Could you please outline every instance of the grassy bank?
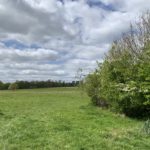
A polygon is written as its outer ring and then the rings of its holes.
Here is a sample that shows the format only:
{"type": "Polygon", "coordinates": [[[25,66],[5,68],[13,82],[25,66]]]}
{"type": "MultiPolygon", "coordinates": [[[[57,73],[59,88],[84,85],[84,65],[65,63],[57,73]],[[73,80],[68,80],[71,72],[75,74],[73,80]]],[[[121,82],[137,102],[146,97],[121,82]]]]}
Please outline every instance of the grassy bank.
{"type": "Polygon", "coordinates": [[[0,149],[11,150],[102,150],[150,150],[150,138],[143,134],[141,134],[140,129],[143,123],[142,121],[133,120],[120,115],[114,114],[106,110],[101,110],[100,108],[96,108],[90,105],[90,101],[87,96],[82,94],[74,88],[54,88],[50,89],[21,90],[19,90],[14,92],[10,91],[0,91],[0,149]]]}

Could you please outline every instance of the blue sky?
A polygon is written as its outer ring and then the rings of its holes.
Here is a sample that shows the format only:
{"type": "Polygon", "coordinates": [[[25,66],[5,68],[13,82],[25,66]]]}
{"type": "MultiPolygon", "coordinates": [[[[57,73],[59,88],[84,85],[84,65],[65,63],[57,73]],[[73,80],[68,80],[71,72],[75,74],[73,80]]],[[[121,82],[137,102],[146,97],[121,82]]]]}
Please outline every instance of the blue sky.
{"type": "Polygon", "coordinates": [[[140,0],[129,0],[131,1],[123,0],[12,0],[8,1],[4,0],[0,0],[0,76],[0,80],[7,82],[7,81],[11,82],[17,80],[45,80],[49,79],[58,80],[73,80],[79,67],[84,69],[85,75],[96,67],[96,61],[103,61],[104,55],[109,49],[113,41],[120,38],[122,34],[128,32],[130,23],[138,19],[138,16],[145,11],[150,8],[150,1],[140,0]]]}

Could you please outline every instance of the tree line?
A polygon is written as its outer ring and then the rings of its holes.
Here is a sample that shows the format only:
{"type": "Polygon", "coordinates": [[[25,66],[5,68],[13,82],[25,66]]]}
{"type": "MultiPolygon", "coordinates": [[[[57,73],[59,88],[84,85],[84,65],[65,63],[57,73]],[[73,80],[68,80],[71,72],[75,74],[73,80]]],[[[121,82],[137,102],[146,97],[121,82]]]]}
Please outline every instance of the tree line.
{"type": "Polygon", "coordinates": [[[84,80],[84,85],[87,92],[90,97],[93,104],[103,107],[108,107],[114,111],[120,112],[132,117],[143,117],[150,116],[150,12],[144,13],[134,25],[131,23],[130,32],[122,35],[121,39],[114,41],[111,48],[105,57],[103,63],[98,63],[98,66],[95,71],[87,76],[84,80]]]}
{"type": "Polygon", "coordinates": [[[45,81],[17,81],[13,83],[2,83],[4,82],[0,81],[0,90],[15,89],[29,89],[40,88],[44,88],[59,87],[74,87],[78,85],[78,81],[64,82],[66,81],[56,81],[49,80],[45,81]]]}

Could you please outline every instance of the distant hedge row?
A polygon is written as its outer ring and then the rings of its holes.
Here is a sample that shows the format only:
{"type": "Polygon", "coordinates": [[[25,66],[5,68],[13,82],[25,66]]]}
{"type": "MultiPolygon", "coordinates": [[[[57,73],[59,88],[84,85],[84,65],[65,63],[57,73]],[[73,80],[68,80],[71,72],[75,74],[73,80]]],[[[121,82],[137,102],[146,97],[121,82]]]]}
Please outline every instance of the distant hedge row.
{"type": "Polygon", "coordinates": [[[56,81],[49,80],[45,81],[17,81],[14,83],[4,83],[0,81],[0,90],[4,90],[11,89],[10,87],[12,87],[9,85],[17,85],[17,88],[20,89],[28,89],[39,88],[43,88],[58,87],[73,87],[78,85],[78,81],[67,82],[61,81],[56,81]]]}
{"type": "Polygon", "coordinates": [[[150,116],[150,13],[148,12],[139,18],[139,22],[135,25],[131,25],[131,29],[130,32],[122,36],[120,40],[114,42],[111,48],[105,58],[103,63],[99,63],[97,68],[95,72],[87,76],[85,80],[85,87],[88,94],[91,98],[93,104],[101,106],[105,106],[109,107],[114,110],[124,113],[129,116],[136,117],[143,117],[150,116]]]}

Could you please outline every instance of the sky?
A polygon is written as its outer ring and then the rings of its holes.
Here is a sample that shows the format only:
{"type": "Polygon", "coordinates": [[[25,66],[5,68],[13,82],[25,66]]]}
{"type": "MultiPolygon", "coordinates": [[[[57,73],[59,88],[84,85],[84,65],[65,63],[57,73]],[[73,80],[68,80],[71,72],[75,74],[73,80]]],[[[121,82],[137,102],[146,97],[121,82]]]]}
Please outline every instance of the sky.
{"type": "Polygon", "coordinates": [[[83,68],[83,72],[86,74],[94,70],[97,61],[102,62],[106,53],[110,48],[113,41],[119,39],[123,33],[127,33],[129,31],[130,23],[138,19],[141,14],[142,13],[150,8],[150,0],[77,0],[0,0],[0,80],[4,82],[13,82],[17,80],[45,80],[49,79],[56,80],[63,80],[68,81],[75,80],[76,73],[79,68],[83,68]]]}

